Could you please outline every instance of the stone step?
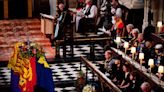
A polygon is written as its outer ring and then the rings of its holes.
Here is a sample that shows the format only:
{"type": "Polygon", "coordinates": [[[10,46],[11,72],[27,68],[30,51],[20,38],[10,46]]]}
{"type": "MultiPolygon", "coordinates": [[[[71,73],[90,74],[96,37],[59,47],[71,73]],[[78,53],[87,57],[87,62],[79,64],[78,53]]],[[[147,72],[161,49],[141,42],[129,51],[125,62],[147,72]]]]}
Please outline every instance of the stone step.
{"type": "Polygon", "coordinates": [[[40,25],[32,25],[30,26],[31,25],[23,27],[22,26],[18,26],[13,29],[14,28],[10,26],[3,28],[1,27],[0,33],[2,30],[4,32],[17,31],[30,31],[31,30],[36,31],[40,31],[40,25]],[[14,29],[15,29],[15,30],[14,31],[14,29]]]}
{"type": "Polygon", "coordinates": [[[32,31],[24,32],[25,31],[14,32],[10,31],[12,32],[0,32],[0,36],[3,37],[4,37],[7,36],[5,37],[12,36],[24,36],[29,35],[30,36],[35,35],[39,36],[37,35],[42,35],[40,36],[45,35],[40,31],[36,31],[30,30],[32,31]]]}
{"type": "Polygon", "coordinates": [[[14,26],[27,25],[40,25],[41,24],[40,20],[36,19],[36,20],[31,19],[33,20],[28,19],[30,20],[26,20],[22,19],[24,20],[0,20],[0,26],[12,26],[10,25],[14,26]]]}
{"type": "Polygon", "coordinates": [[[36,19],[17,19],[15,20],[0,20],[0,61],[8,61],[10,56],[13,51],[14,46],[16,42],[26,42],[27,40],[27,35],[29,35],[29,39],[32,43],[33,42],[37,43],[45,49],[47,59],[48,58],[54,58],[55,54],[55,50],[51,47],[51,43],[49,39],[41,32],[41,24],[40,20],[36,19]],[[13,29],[14,27],[15,29],[15,30],[13,29]]]}

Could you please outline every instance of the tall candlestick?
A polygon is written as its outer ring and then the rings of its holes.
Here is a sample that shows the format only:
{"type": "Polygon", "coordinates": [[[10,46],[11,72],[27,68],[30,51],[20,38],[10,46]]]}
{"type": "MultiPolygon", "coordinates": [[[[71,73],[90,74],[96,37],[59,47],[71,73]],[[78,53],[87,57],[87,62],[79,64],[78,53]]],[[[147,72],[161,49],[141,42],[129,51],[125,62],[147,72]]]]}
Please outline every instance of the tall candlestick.
{"type": "Polygon", "coordinates": [[[144,57],[144,53],[139,53],[139,57],[141,68],[142,71],[142,64],[144,57]]]}
{"type": "Polygon", "coordinates": [[[164,66],[160,65],[158,68],[159,78],[159,84],[161,84],[161,77],[163,72],[164,74],[164,66]]]}
{"type": "Polygon", "coordinates": [[[144,53],[139,53],[139,59],[142,60],[144,59],[144,53]]]}
{"type": "Polygon", "coordinates": [[[142,64],[144,57],[144,53],[139,53],[139,57],[141,68],[142,71],[142,64]]]}
{"type": "Polygon", "coordinates": [[[154,59],[149,59],[148,64],[150,67],[150,78],[151,76],[151,69],[154,65],[154,59]]]}
{"type": "Polygon", "coordinates": [[[164,66],[160,65],[158,68],[158,73],[164,73],[164,66]]]}
{"type": "Polygon", "coordinates": [[[154,66],[154,59],[149,59],[148,64],[151,68],[154,66]]]}
{"type": "Polygon", "coordinates": [[[124,42],[125,53],[126,55],[127,50],[129,47],[129,43],[128,42],[124,42]]]}
{"type": "Polygon", "coordinates": [[[160,29],[162,26],[162,21],[158,21],[157,24],[158,29],[158,33],[160,33],[160,29]]]}
{"type": "Polygon", "coordinates": [[[131,47],[132,58],[134,61],[134,57],[136,52],[136,47],[131,47]]]}
{"type": "Polygon", "coordinates": [[[121,41],[121,38],[120,37],[116,37],[117,48],[119,48],[119,45],[121,41]]]}

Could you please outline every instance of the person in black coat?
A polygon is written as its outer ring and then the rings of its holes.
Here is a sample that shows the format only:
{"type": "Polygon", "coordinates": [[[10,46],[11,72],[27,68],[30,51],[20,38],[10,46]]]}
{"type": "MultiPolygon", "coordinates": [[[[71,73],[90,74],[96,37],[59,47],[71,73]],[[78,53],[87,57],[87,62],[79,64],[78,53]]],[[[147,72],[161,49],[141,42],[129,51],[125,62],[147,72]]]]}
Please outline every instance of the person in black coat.
{"type": "Polygon", "coordinates": [[[138,78],[140,77],[138,76],[136,71],[134,71],[130,73],[130,84],[129,88],[131,88],[127,91],[130,92],[139,92],[141,90],[140,87],[141,83],[142,85],[142,80],[138,78]]]}
{"type": "Polygon", "coordinates": [[[126,63],[123,65],[124,77],[120,85],[117,86],[124,92],[127,92],[130,88],[130,68],[128,63],[126,63]]]}
{"type": "Polygon", "coordinates": [[[143,64],[147,69],[148,67],[148,61],[150,58],[154,59],[155,55],[154,43],[152,39],[150,39],[145,42],[145,47],[143,48],[143,52],[145,56],[143,57],[145,57],[144,60],[143,64]]]}
{"type": "Polygon", "coordinates": [[[121,80],[122,82],[124,75],[123,77],[124,73],[122,69],[122,64],[120,59],[118,59],[120,58],[116,59],[114,64],[112,66],[112,71],[110,75],[110,76],[112,80],[116,85],[121,83],[121,80]]]}

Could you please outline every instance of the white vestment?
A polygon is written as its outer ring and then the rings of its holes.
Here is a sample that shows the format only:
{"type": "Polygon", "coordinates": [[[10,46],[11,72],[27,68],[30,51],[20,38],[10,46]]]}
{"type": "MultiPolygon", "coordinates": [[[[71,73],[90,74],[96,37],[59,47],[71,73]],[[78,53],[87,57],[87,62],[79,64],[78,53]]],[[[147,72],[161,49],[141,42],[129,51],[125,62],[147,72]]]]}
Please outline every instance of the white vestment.
{"type": "Polygon", "coordinates": [[[58,1],[54,0],[49,0],[50,8],[50,15],[55,16],[56,16],[56,2],[58,1]]]}

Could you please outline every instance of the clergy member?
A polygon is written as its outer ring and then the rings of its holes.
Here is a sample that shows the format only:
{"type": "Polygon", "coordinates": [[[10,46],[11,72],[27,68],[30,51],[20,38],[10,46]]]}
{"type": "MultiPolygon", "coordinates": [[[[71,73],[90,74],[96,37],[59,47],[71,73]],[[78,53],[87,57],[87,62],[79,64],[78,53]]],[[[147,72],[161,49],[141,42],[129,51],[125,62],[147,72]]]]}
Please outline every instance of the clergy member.
{"type": "Polygon", "coordinates": [[[50,8],[50,15],[52,16],[56,16],[56,5],[57,1],[55,0],[49,0],[50,8]]]}
{"type": "Polygon", "coordinates": [[[96,6],[92,4],[92,0],[86,0],[85,3],[86,4],[84,8],[80,11],[77,13],[76,22],[76,28],[78,28],[77,31],[79,32],[83,32],[84,30],[85,25],[86,25],[90,22],[95,22],[95,18],[97,15],[97,7],[96,6]]]}

